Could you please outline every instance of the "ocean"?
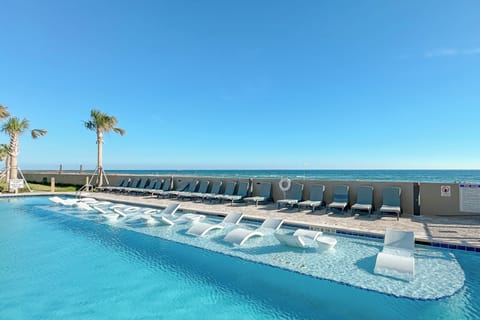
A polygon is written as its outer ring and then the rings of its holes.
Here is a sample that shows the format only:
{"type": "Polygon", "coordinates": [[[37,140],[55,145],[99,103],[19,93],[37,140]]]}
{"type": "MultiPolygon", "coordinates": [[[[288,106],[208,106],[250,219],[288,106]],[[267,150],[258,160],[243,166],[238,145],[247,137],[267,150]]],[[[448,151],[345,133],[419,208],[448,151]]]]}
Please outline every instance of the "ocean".
{"type": "Polygon", "coordinates": [[[280,178],[287,177],[292,179],[315,180],[333,180],[356,181],[387,181],[410,182],[460,183],[480,183],[480,170],[106,170],[106,174],[145,174],[187,176],[212,177],[256,178],[280,178]]]}

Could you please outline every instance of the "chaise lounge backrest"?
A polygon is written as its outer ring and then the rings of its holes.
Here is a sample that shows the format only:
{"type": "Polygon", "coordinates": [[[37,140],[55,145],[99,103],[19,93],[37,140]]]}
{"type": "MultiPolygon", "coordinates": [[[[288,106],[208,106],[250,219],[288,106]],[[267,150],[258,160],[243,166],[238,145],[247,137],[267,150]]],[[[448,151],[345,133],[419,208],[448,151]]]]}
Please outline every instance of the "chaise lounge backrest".
{"type": "Polygon", "coordinates": [[[344,203],[348,203],[349,201],[349,186],[347,185],[335,185],[334,189],[333,200],[335,202],[344,203]]]}

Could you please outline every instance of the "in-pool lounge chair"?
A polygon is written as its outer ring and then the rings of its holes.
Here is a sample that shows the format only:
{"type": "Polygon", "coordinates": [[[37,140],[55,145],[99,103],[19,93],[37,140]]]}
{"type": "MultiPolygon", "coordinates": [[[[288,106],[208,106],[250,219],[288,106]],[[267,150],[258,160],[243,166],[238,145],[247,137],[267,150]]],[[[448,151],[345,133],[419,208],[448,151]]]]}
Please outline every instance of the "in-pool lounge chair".
{"type": "MultiPolygon", "coordinates": [[[[173,223],[171,222],[172,218],[175,218],[175,214],[180,207],[180,203],[171,203],[165,208],[161,211],[152,213],[148,212],[145,212],[141,214],[137,214],[127,218],[125,221],[128,225],[130,223],[134,223],[143,222],[152,225],[172,225],[173,223]]],[[[114,211],[118,213],[125,213],[120,210],[115,208],[114,211]]]]}
{"type": "Polygon", "coordinates": [[[343,211],[346,209],[349,203],[349,186],[347,185],[335,185],[334,187],[333,198],[333,202],[329,203],[327,207],[327,208],[331,209],[332,208],[340,209],[343,211]]]}
{"type": "Polygon", "coordinates": [[[397,215],[397,222],[401,213],[401,187],[387,187],[383,190],[382,197],[382,205],[379,210],[383,213],[393,213],[397,215]]]}
{"type": "Polygon", "coordinates": [[[236,201],[240,201],[245,198],[248,194],[249,186],[249,182],[247,181],[243,181],[238,183],[237,191],[235,195],[224,195],[219,198],[223,201],[231,201],[231,206],[236,201]]]}
{"type": "Polygon", "coordinates": [[[273,233],[278,241],[283,244],[289,246],[301,248],[313,248],[328,249],[332,248],[336,245],[337,241],[335,238],[324,236],[321,231],[308,230],[304,229],[298,229],[292,233],[273,233]]]}
{"type": "Polygon", "coordinates": [[[270,200],[271,199],[271,195],[272,185],[270,182],[261,182],[259,188],[259,194],[258,196],[248,197],[244,198],[244,201],[248,203],[250,202],[254,202],[257,207],[259,202],[265,202],[270,200]]]}
{"type": "Polygon", "coordinates": [[[283,219],[267,218],[259,227],[255,229],[237,228],[231,231],[225,236],[224,240],[227,242],[238,245],[242,245],[249,239],[253,237],[260,237],[267,233],[272,233],[280,228],[283,223],[283,219]]]}
{"type": "Polygon", "coordinates": [[[279,208],[283,205],[284,206],[293,208],[296,205],[302,200],[304,185],[302,184],[297,183],[293,183],[290,189],[287,193],[286,199],[282,199],[277,201],[277,208],[279,208]]]}
{"type": "Polygon", "coordinates": [[[390,229],[386,229],[383,250],[378,253],[374,270],[375,273],[403,279],[411,280],[414,276],[415,272],[414,249],[414,233],[409,231],[402,231],[390,229]]]}
{"type": "Polygon", "coordinates": [[[373,196],[374,188],[371,186],[359,186],[357,189],[357,196],[356,203],[351,206],[352,212],[356,211],[354,210],[366,211],[370,214],[372,212],[373,206],[373,196]]]}
{"type": "Polygon", "coordinates": [[[227,226],[235,225],[238,224],[243,217],[243,213],[229,213],[223,220],[223,221],[217,224],[213,224],[202,222],[196,222],[188,229],[186,233],[190,235],[202,237],[212,230],[218,230],[223,229],[227,226]]]}
{"type": "Polygon", "coordinates": [[[318,208],[324,205],[324,196],[325,186],[320,184],[315,184],[310,187],[310,199],[305,201],[302,201],[298,203],[298,207],[307,207],[311,208],[312,212],[318,208]]]}

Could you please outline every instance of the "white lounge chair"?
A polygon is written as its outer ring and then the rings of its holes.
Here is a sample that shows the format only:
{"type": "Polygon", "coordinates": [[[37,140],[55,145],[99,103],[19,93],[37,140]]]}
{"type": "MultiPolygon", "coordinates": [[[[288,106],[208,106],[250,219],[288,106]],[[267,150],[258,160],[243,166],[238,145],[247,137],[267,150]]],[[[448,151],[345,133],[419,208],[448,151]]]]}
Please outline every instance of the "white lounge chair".
{"type": "Polygon", "coordinates": [[[72,198],[63,199],[57,196],[52,196],[54,197],[50,197],[49,200],[55,203],[67,206],[72,206],[78,202],[79,200],[80,199],[72,198]]]}
{"type": "Polygon", "coordinates": [[[249,239],[253,237],[261,237],[266,233],[270,233],[275,231],[279,229],[283,223],[283,219],[268,218],[256,229],[237,228],[231,231],[225,236],[224,241],[232,243],[238,245],[242,245],[249,239]]]}
{"type": "Polygon", "coordinates": [[[203,237],[212,230],[219,230],[224,228],[229,225],[234,225],[238,224],[243,217],[243,213],[229,213],[223,220],[222,222],[217,224],[213,224],[201,222],[196,222],[190,227],[186,233],[190,235],[203,237]]]}
{"type": "Polygon", "coordinates": [[[385,231],[384,246],[382,252],[378,253],[374,270],[375,273],[408,280],[413,279],[415,273],[414,248],[414,232],[389,229],[385,231]]]}
{"type": "Polygon", "coordinates": [[[294,247],[303,248],[312,248],[328,249],[332,248],[336,245],[337,241],[336,239],[331,237],[323,236],[322,232],[318,231],[302,229],[299,229],[294,232],[285,234],[278,233],[274,233],[277,240],[283,244],[294,247]]]}
{"type": "MultiPolygon", "coordinates": [[[[126,219],[125,221],[128,225],[130,223],[134,223],[143,222],[152,225],[158,225],[156,224],[165,225],[172,225],[171,218],[175,217],[175,214],[180,207],[180,203],[170,203],[166,208],[159,212],[153,212],[149,213],[145,212],[141,214],[138,214],[126,219]]],[[[114,208],[115,211],[119,209],[114,208]]]]}

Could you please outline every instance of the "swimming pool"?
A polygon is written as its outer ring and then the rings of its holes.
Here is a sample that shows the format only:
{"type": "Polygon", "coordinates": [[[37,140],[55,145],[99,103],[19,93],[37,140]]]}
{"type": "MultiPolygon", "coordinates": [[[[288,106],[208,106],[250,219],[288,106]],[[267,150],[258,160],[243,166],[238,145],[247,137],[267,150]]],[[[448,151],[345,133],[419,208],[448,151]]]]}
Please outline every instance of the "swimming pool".
{"type": "MultiPolygon", "coordinates": [[[[478,299],[480,292],[480,255],[466,252],[437,249],[446,256],[453,255],[464,274],[464,285],[450,297],[428,301],[397,297],[317,278],[175,242],[68,214],[56,212],[45,197],[7,198],[0,201],[2,220],[0,228],[0,316],[7,319],[70,318],[108,318],[117,319],[146,318],[167,318],[310,319],[388,318],[457,319],[474,319],[480,310],[478,299]]],[[[345,236],[346,241],[355,241],[360,247],[381,246],[381,242],[345,236]]],[[[359,261],[356,266],[363,268],[372,261],[359,261]]],[[[164,228],[164,232],[179,233],[173,229],[164,228]]],[[[201,239],[220,245],[215,239],[201,239]]],[[[341,240],[339,246],[334,254],[341,252],[341,240]]],[[[200,239],[188,238],[195,242],[200,239]]]]}

